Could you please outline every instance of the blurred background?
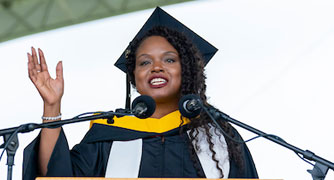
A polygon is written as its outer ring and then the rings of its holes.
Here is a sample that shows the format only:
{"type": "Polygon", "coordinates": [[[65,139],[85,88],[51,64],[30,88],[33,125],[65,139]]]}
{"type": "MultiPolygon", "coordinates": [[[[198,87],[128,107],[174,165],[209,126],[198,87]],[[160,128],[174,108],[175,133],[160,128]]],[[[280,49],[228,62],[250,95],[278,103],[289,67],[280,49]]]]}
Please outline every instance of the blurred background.
{"type": "MultiPolygon", "coordinates": [[[[304,150],[308,149],[332,162],[334,161],[333,125],[334,95],[334,2],[330,0],[204,0],[182,2],[174,1],[121,1],[105,0],[97,1],[51,0],[47,1],[35,0],[2,0],[0,8],[0,55],[1,60],[0,73],[1,90],[0,95],[1,129],[8,128],[31,122],[40,123],[43,108],[42,100],[28,77],[27,68],[27,53],[32,45],[44,51],[51,75],[55,77],[55,66],[59,60],[63,60],[65,84],[65,92],[62,102],[63,119],[71,118],[83,112],[114,110],[125,106],[125,75],[113,65],[126,47],[153,11],[154,7],[159,5],[166,11],[219,49],[217,53],[206,68],[209,102],[232,117],[268,133],[278,135],[286,141],[304,150]]],[[[248,143],[261,179],[312,180],[311,176],[305,171],[313,167],[300,159],[295,153],[265,139],[259,138],[248,143]]],[[[16,154],[13,179],[17,180],[21,179],[23,150],[39,133],[36,131],[19,135],[20,146],[16,154]]],[[[89,128],[89,122],[63,126],[71,147],[80,141],[89,128]]],[[[0,173],[4,180],[7,173],[6,152],[0,161],[0,173]]],[[[245,140],[251,138],[255,135],[237,127],[245,140]]],[[[334,179],[334,172],[330,169],[326,179],[334,179]]]]}

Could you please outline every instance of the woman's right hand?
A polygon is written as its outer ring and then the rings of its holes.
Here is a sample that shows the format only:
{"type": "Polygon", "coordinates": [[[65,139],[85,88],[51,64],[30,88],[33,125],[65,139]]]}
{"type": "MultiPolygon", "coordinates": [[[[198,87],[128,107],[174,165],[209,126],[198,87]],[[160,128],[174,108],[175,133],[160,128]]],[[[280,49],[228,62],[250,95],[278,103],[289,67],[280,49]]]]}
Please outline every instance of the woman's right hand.
{"type": "MultiPolygon", "coordinates": [[[[44,110],[43,117],[55,117],[60,115],[60,108],[61,100],[64,90],[63,69],[61,60],[56,67],[56,78],[54,79],[50,76],[43,52],[38,48],[38,58],[36,51],[32,46],[31,50],[31,54],[28,52],[28,69],[29,77],[37,89],[42,98],[44,102],[44,110]]],[[[57,140],[60,133],[60,128],[49,129],[44,127],[41,132],[40,139],[38,165],[39,163],[39,171],[44,177],[47,172],[47,166],[57,140]]],[[[49,120],[45,120],[45,122],[49,122],[49,120]]]]}
{"type": "Polygon", "coordinates": [[[28,71],[30,80],[31,80],[37,89],[42,98],[44,102],[44,107],[60,106],[61,99],[64,91],[64,87],[63,70],[62,63],[63,62],[59,61],[56,67],[56,77],[55,79],[51,78],[50,74],[49,74],[47,65],[45,59],[44,55],[41,49],[38,49],[38,53],[39,57],[38,59],[36,51],[32,46],[31,51],[31,55],[29,52],[28,55],[28,71]]]}
{"type": "MultiPolygon", "coordinates": [[[[50,76],[43,52],[39,48],[38,51],[39,58],[38,59],[36,51],[32,46],[31,50],[31,54],[28,52],[28,69],[29,77],[37,89],[42,98],[44,102],[44,110],[43,117],[55,117],[60,115],[60,108],[61,100],[64,90],[63,69],[61,60],[56,67],[56,78],[54,79],[50,76]]],[[[39,154],[38,162],[39,166],[39,171],[41,175],[45,176],[47,172],[47,166],[57,140],[60,133],[60,128],[51,129],[43,128],[40,135],[39,154]]],[[[49,122],[47,119],[45,122],[49,122]]]]}

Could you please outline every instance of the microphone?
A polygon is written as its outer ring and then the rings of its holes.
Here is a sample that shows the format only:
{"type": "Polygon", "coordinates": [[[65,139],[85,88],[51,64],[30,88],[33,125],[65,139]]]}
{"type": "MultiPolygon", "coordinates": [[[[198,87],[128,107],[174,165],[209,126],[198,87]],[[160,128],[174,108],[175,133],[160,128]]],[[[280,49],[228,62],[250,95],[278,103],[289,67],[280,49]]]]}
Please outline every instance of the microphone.
{"type": "Polygon", "coordinates": [[[189,94],[182,97],[179,102],[179,108],[181,115],[188,118],[192,118],[198,116],[200,113],[202,109],[202,102],[199,96],[194,94],[189,94]]]}
{"type": "Polygon", "coordinates": [[[155,111],[156,105],[154,99],[151,97],[146,95],[142,95],[135,98],[135,99],[132,104],[132,111],[135,116],[141,119],[144,119],[150,117],[155,111]]]}

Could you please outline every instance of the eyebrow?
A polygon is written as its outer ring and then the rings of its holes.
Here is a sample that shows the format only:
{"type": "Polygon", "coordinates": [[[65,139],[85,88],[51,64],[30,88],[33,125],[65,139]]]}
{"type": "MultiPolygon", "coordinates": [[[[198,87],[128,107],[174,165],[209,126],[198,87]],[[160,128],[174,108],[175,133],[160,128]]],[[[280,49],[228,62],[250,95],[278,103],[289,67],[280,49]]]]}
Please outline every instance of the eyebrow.
{"type": "MultiPolygon", "coordinates": [[[[178,52],[172,51],[167,51],[162,54],[171,54],[178,55],[178,52]]],[[[148,54],[142,54],[136,57],[136,59],[137,59],[143,56],[151,56],[148,54]]]]}
{"type": "Polygon", "coordinates": [[[170,51],[168,51],[163,54],[173,54],[178,55],[178,52],[170,51]]]}
{"type": "Polygon", "coordinates": [[[147,54],[142,54],[138,56],[136,56],[136,60],[137,59],[143,56],[150,56],[147,54]]]}

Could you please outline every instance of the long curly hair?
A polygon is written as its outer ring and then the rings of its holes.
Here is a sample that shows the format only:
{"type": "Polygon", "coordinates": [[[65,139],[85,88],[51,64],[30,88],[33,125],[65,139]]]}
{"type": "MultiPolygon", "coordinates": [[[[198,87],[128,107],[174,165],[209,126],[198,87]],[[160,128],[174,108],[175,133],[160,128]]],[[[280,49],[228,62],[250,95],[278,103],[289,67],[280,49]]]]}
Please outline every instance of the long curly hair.
{"type": "MultiPolygon", "coordinates": [[[[213,107],[207,102],[206,91],[206,86],[205,81],[206,77],[204,73],[204,62],[202,56],[197,48],[183,33],[163,26],[155,26],[142,37],[131,42],[128,50],[128,54],[126,54],[127,59],[126,63],[128,76],[131,84],[135,87],[135,81],[134,72],[136,61],[136,51],[142,41],[151,36],[159,36],[163,37],[178,51],[181,61],[181,70],[182,80],[180,92],[181,96],[189,94],[198,94],[205,106],[213,107]]],[[[212,153],[212,160],[216,163],[216,167],[220,172],[222,177],[224,176],[224,172],[219,166],[219,159],[217,159],[215,150],[212,148],[216,145],[213,142],[213,136],[221,136],[215,125],[206,113],[201,112],[200,116],[194,118],[190,118],[190,123],[186,126],[190,131],[189,135],[191,143],[188,143],[192,161],[194,162],[198,177],[205,177],[201,172],[200,167],[196,166],[196,150],[200,150],[198,143],[199,142],[198,135],[199,133],[198,128],[203,128],[207,137],[207,140],[209,144],[209,148],[212,153]],[[212,126],[216,129],[214,133],[210,132],[210,126],[212,126]],[[195,143],[195,146],[191,145],[195,143]]],[[[229,158],[233,158],[239,167],[243,169],[243,164],[240,144],[225,137],[226,142],[228,146],[229,158]]],[[[232,129],[233,129],[230,124],[224,121],[218,121],[226,134],[233,138],[235,136],[232,129]]]]}

